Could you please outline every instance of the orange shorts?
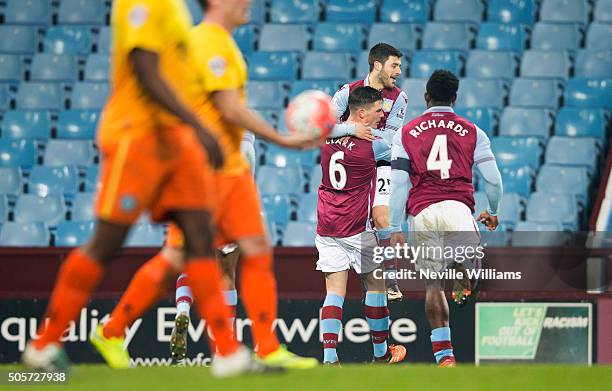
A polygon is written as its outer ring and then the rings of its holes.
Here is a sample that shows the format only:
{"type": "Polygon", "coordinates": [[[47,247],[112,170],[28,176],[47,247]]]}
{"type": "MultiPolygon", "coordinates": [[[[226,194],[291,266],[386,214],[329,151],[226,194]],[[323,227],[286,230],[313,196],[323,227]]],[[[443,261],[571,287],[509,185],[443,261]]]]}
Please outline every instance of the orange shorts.
{"type": "MultiPolygon", "coordinates": [[[[257,189],[251,171],[247,167],[242,174],[232,175],[216,173],[216,197],[217,202],[213,213],[217,231],[215,242],[217,247],[230,243],[242,238],[265,235],[266,230],[261,212],[262,208],[259,201],[257,189]]],[[[183,245],[183,237],[179,228],[172,223],[168,230],[166,245],[180,249],[183,245]]]]}
{"type": "Polygon", "coordinates": [[[98,218],[115,223],[130,224],[136,221],[141,213],[147,210],[151,212],[152,221],[166,221],[168,211],[179,210],[212,210],[214,178],[205,153],[200,147],[195,135],[191,129],[177,126],[171,129],[167,129],[163,135],[155,135],[152,131],[142,135],[131,135],[128,128],[113,146],[102,147],[101,183],[96,202],[96,213],[98,218]]]}

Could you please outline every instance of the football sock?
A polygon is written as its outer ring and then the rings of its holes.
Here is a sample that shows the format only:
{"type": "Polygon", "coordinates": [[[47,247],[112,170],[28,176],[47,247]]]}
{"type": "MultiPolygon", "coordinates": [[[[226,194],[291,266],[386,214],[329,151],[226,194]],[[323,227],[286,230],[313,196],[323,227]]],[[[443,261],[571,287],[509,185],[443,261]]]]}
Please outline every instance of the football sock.
{"type": "Polygon", "coordinates": [[[248,315],[252,322],[252,331],[254,343],[257,347],[257,354],[262,357],[277,350],[280,345],[275,332],[272,328],[273,323],[277,315],[277,301],[276,282],[272,265],[273,261],[272,252],[265,254],[244,256],[242,260],[241,271],[241,296],[248,315]]]}
{"type": "Polygon", "coordinates": [[[389,312],[387,306],[387,299],[386,292],[367,291],[366,293],[364,309],[366,319],[370,329],[373,345],[374,358],[380,359],[387,357],[389,353],[388,350],[387,342],[389,335],[389,312]]]}
{"type": "Polygon", "coordinates": [[[212,258],[195,258],[190,260],[185,268],[188,283],[191,288],[197,309],[206,322],[214,337],[214,343],[216,348],[220,355],[225,356],[234,352],[239,346],[238,342],[234,339],[227,320],[230,316],[230,309],[225,303],[222,293],[221,273],[220,268],[216,259],[212,258]]]}
{"type": "Polygon", "coordinates": [[[166,291],[172,278],[176,275],[176,271],[167,259],[160,254],[157,254],[139,268],[119,302],[112,312],[110,319],[103,328],[103,335],[108,338],[115,337],[123,337],[127,326],[129,326],[163,295],[166,291]]]}
{"type": "Polygon", "coordinates": [[[175,300],[177,312],[177,314],[184,313],[189,314],[190,308],[193,303],[193,297],[192,292],[190,288],[187,284],[187,274],[181,274],[178,278],[176,282],[175,300]]]}
{"type": "Polygon", "coordinates": [[[87,303],[91,293],[101,279],[103,272],[103,267],[97,262],[90,258],[79,249],[75,249],[68,256],[60,268],[52,295],[47,308],[45,317],[50,318],[47,327],[43,321],[38,331],[40,338],[34,341],[34,346],[38,349],[44,348],[48,343],[57,343],[71,320],[75,319],[80,311],[87,303]]]}
{"type": "Polygon", "coordinates": [[[323,359],[324,363],[333,363],[338,361],[337,350],[338,337],[342,326],[342,310],[344,299],[342,296],[332,293],[328,293],[325,298],[321,312],[321,331],[323,338],[323,359]]]}
{"type": "Polygon", "coordinates": [[[432,350],[435,357],[437,363],[438,363],[447,357],[454,357],[453,348],[451,342],[451,334],[450,327],[442,327],[431,330],[431,336],[432,350]]]}

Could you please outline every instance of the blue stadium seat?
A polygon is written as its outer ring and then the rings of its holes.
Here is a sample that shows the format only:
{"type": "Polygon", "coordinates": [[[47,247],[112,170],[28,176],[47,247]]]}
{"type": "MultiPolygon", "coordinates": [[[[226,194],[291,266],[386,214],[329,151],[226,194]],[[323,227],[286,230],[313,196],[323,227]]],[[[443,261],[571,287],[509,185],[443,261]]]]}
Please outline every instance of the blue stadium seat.
{"type": "Polygon", "coordinates": [[[17,82],[21,81],[24,77],[24,65],[22,56],[11,54],[0,54],[0,82],[17,82]]]}
{"type": "MultiPolygon", "coordinates": [[[[495,136],[494,132],[498,125],[499,119],[499,113],[496,109],[484,107],[485,108],[456,108],[455,110],[456,114],[466,118],[477,125],[479,127],[490,137],[495,136]]],[[[422,111],[417,114],[421,115],[422,111]]]]}
{"type": "Polygon", "coordinates": [[[105,3],[98,0],[62,0],[59,5],[58,14],[58,24],[101,25],[105,23],[106,16],[105,3]]]}
{"type": "Polygon", "coordinates": [[[85,168],[84,188],[85,192],[93,192],[97,190],[98,181],[99,175],[99,165],[90,165],[85,168]]]}
{"type": "Polygon", "coordinates": [[[301,199],[298,207],[297,216],[298,221],[313,223],[317,223],[317,214],[318,194],[314,193],[311,193],[306,195],[301,199]]]}
{"type": "Polygon", "coordinates": [[[504,191],[499,211],[499,219],[500,223],[511,229],[521,220],[521,216],[523,212],[524,208],[524,202],[521,196],[518,194],[504,191]]]}
{"type": "Polygon", "coordinates": [[[52,6],[50,0],[8,0],[3,11],[4,19],[4,23],[9,24],[24,24],[45,26],[51,23],[52,15],[52,6]]]}
{"type": "Polygon", "coordinates": [[[71,197],[78,192],[79,184],[78,172],[75,166],[33,166],[28,182],[28,193],[37,195],[41,197],[45,197],[49,195],[63,195],[67,197],[71,197]]]}
{"type": "Polygon", "coordinates": [[[0,139],[0,167],[24,167],[28,168],[37,163],[38,157],[37,146],[35,140],[26,140],[22,139],[16,140],[4,139],[0,139]]]}
{"type": "Polygon", "coordinates": [[[85,67],[84,78],[87,81],[109,81],[110,61],[110,56],[103,54],[92,54],[88,56],[85,67]]]}
{"type": "Polygon", "coordinates": [[[561,246],[567,243],[567,239],[565,233],[563,233],[563,225],[557,222],[539,223],[528,221],[522,221],[517,224],[512,235],[512,247],[544,247],[561,246]]]}
{"type": "Polygon", "coordinates": [[[33,26],[7,25],[0,25],[0,35],[3,39],[0,39],[0,53],[30,54],[36,51],[39,39],[39,32],[37,27],[33,26]]]}
{"type": "Polygon", "coordinates": [[[14,88],[14,87],[7,83],[0,83],[0,110],[4,110],[9,109],[13,100],[14,88]]]}
{"type": "Polygon", "coordinates": [[[110,28],[107,26],[103,26],[100,30],[97,37],[97,53],[109,54],[111,50],[111,41],[110,28]]]}
{"type": "Polygon", "coordinates": [[[253,0],[251,4],[251,16],[250,23],[257,24],[261,25],[261,24],[265,23],[266,13],[266,9],[265,0],[253,0]]]}
{"type": "Polygon", "coordinates": [[[92,140],[61,140],[53,139],[48,142],[46,146],[43,160],[45,165],[51,166],[70,165],[87,165],[92,164],[96,154],[92,140]]]}
{"type": "Polygon", "coordinates": [[[385,42],[402,51],[416,50],[418,39],[420,34],[417,28],[417,25],[400,23],[376,23],[371,26],[368,38],[368,48],[372,47],[378,43],[385,42]]]}
{"type": "Polygon", "coordinates": [[[566,106],[577,107],[594,107],[608,109],[612,106],[612,79],[573,78],[571,78],[566,83],[564,93],[564,102],[566,106]]]}
{"type": "Polygon", "coordinates": [[[500,108],[504,106],[506,95],[507,97],[507,86],[502,80],[496,79],[483,79],[465,78],[460,80],[459,89],[456,104],[457,107],[487,107],[500,108]]]}
{"type": "Polygon", "coordinates": [[[290,198],[285,194],[278,194],[274,195],[266,195],[261,197],[262,204],[266,217],[269,222],[273,222],[278,225],[284,227],[288,222],[290,220],[292,207],[290,198]]]}
{"type": "Polygon", "coordinates": [[[528,50],[524,52],[522,59],[520,71],[521,77],[536,78],[550,78],[565,79],[569,77],[571,65],[571,60],[567,52],[563,51],[550,51],[528,50]]]}
{"type": "Polygon", "coordinates": [[[102,109],[105,104],[109,94],[110,88],[108,83],[92,82],[79,82],[74,85],[70,99],[70,107],[73,109],[89,109],[98,110],[102,109]]]}
{"type": "Polygon", "coordinates": [[[410,67],[410,77],[415,78],[421,78],[428,79],[435,69],[446,69],[452,71],[455,75],[460,76],[462,72],[465,57],[464,53],[460,51],[446,50],[442,51],[436,50],[424,50],[420,51],[417,51],[413,54],[410,67]]]}
{"type": "Polygon", "coordinates": [[[292,98],[301,92],[312,89],[316,90],[320,90],[326,93],[332,97],[335,93],[341,86],[343,82],[342,81],[328,80],[305,80],[297,80],[292,83],[289,97],[292,98]]]}
{"type": "Polygon", "coordinates": [[[325,9],[325,21],[336,22],[367,23],[371,23],[375,22],[376,16],[376,2],[373,0],[328,0],[325,9]]]}
{"type": "Polygon", "coordinates": [[[307,52],[304,57],[303,64],[302,78],[307,79],[343,79],[347,80],[352,78],[353,72],[353,66],[350,54],[342,53],[312,52],[307,52]]]}
{"type": "Polygon", "coordinates": [[[316,232],[316,224],[312,223],[292,221],[288,223],[283,236],[282,245],[286,247],[314,247],[316,232]]]}
{"type": "Polygon", "coordinates": [[[316,161],[317,151],[313,150],[301,151],[288,149],[278,146],[275,144],[271,144],[266,152],[265,159],[266,166],[272,166],[281,168],[292,167],[311,169],[314,165],[316,161]]]}
{"type": "Polygon", "coordinates": [[[57,138],[64,139],[93,139],[95,136],[95,132],[100,113],[98,111],[86,110],[65,110],[60,112],[59,113],[57,123],[57,138]]]}
{"type": "Polygon", "coordinates": [[[563,107],[558,111],[555,124],[555,135],[561,136],[580,137],[593,137],[598,139],[603,143],[606,138],[606,130],[609,119],[605,111],[595,108],[583,108],[563,107]]]}
{"type": "Polygon", "coordinates": [[[474,36],[474,32],[473,27],[468,24],[456,23],[445,23],[431,22],[426,24],[422,39],[422,45],[423,49],[450,50],[469,50],[474,36]]]}
{"type": "Polygon", "coordinates": [[[250,53],[254,50],[257,39],[259,32],[259,30],[257,26],[250,24],[240,26],[233,31],[233,36],[238,46],[243,53],[250,53]]]}
{"type": "Polygon", "coordinates": [[[542,160],[543,151],[542,142],[538,138],[532,137],[496,137],[491,140],[492,144],[492,149],[496,157],[496,159],[500,167],[520,167],[528,165],[535,169],[539,168],[542,160]]]}
{"type": "Polygon", "coordinates": [[[413,78],[409,79],[404,79],[401,84],[401,89],[407,94],[408,100],[408,107],[414,107],[421,108],[425,107],[424,95],[426,87],[427,79],[416,79],[413,78]]]}
{"type": "MultiPolygon", "coordinates": [[[[369,74],[369,61],[368,59],[369,55],[369,51],[362,51],[357,58],[356,71],[357,77],[361,78],[365,78],[366,75],[369,74]]],[[[406,67],[406,61],[402,61],[402,68],[405,69],[406,67]]],[[[404,73],[404,71],[401,72],[404,73]]]]}
{"type": "Polygon", "coordinates": [[[163,245],[165,238],[164,230],[162,226],[148,223],[140,223],[133,226],[130,231],[124,245],[126,247],[160,247],[163,245]]]}
{"type": "Polygon", "coordinates": [[[78,65],[77,58],[72,55],[57,55],[46,53],[38,53],[33,58],[30,70],[30,80],[42,82],[71,82],[77,78],[78,74],[78,65]]]}
{"type": "Polygon", "coordinates": [[[20,109],[45,110],[61,110],[64,106],[64,97],[65,91],[63,85],[58,83],[28,82],[24,82],[20,84],[16,99],[16,107],[20,109]]]}
{"type": "Polygon", "coordinates": [[[528,34],[527,33],[524,26],[517,24],[491,23],[480,23],[476,43],[476,47],[479,49],[492,50],[512,50],[518,52],[522,52],[525,48],[528,34]]]}
{"type": "Polygon", "coordinates": [[[509,167],[503,167],[500,169],[503,181],[504,193],[516,193],[523,197],[528,197],[532,190],[535,174],[535,170],[529,166],[515,167],[511,166],[509,167]]]}
{"type": "Polygon", "coordinates": [[[586,43],[586,47],[589,49],[612,49],[612,40],[609,38],[612,37],[612,24],[606,23],[591,23],[588,29],[586,43]]]}
{"type": "Polygon", "coordinates": [[[308,45],[310,37],[310,33],[306,24],[266,24],[262,26],[259,41],[259,51],[304,51],[308,50],[308,45]]]}
{"type": "Polygon", "coordinates": [[[319,23],[314,27],[313,42],[313,50],[322,51],[351,52],[357,52],[363,49],[364,33],[363,25],[348,23],[319,23]]]}
{"type": "Polygon", "coordinates": [[[204,16],[204,12],[200,4],[199,0],[186,0],[186,4],[191,17],[194,24],[197,24],[201,22],[204,16]]]}
{"type": "Polygon", "coordinates": [[[286,80],[290,81],[297,78],[299,54],[291,52],[253,52],[248,58],[249,79],[254,80],[286,80]]]}
{"type": "Polygon", "coordinates": [[[595,5],[593,16],[594,21],[599,22],[608,23],[612,23],[612,0],[598,0],[595,5]]]}
{"type": "Polygon", "coordinates": [[[487,8],[487,17],[490,22],[505,23],[511,23],[532,24],[536,19],[536,13],[537,7],[534,0],[489,0],[487,8]]]}
{"type": "Polygon", "coordinates": [[[85,55],[91,51],[92,45],[92,34],[89,28],[77,26],[52,26],[47,31],[43,40],[44,51],[48,53],[58,54],[85,55]]]}
{"type": "Polygon", "coordinates": [[[563,227],[570,230],[574,230],[578,229],[578,208],[574,197],[566,194],[557,194],[538,192],[531,193],[527,206],[526,215],[527,221],[539,223],[561,223],[563,227]]]}
{"type": "Polygon", "coordinates": [[[86,192],[82,193],[76,193],[72,202],[71,215],[71,220],[78,222],[84,222],[91,221],[95,220],[94,209],[95,193],[91,192],[86,192]]]}
{"type": "Polygon", "coordinates": [[[573,194],[584,206],[588,200],[588,194],[590,182],[589,174],[587,169],[583,167],[559,166],[548,164],[544,164],[541,168],[537,176],[536,187],[537,191],[541,192],[559,194],[573,194]]]}
{"type": "Polygon", "coordinates": [[[47,140],[51,134],[52,121],[50,112],[41,110],[12,110],[4,113],[4,117],[2,121],[2,137],[13,139],[28,139],[47,140]]]}
{"type": "Polygon", "coordinates": [[[612,78],[612,49],[598,50],[583,49],[578,51],[575,64],[575,77],[581,77],[608,78],[612,78]]]}
{"type": "Polygon", "coordinates": [[[437,0],[434,9],[434,20],[438,21],[453,22],[468,22],[477,23],[482,20],[484,9],[483,3],[479,0],[437,0]]]}
{"type": "Polygon", "coordinates": [[[429,20],[430,6],[430,2],[427,0],[383,0],[380,10],[380,18],[382,22],[401,23],[425,23],[429,20]]]}
{"type": "Polygon", "coordinates": [[[259,168],[256,180],[260,193],[263,195],[286,194],[298,196],[302,193],[303,185],[301,170],[295,167],[287,168],[280,168],[264,165],[259,168]]]}
{"type": "Polygon", "coordinates": [[[530,136],[539,137],[545,140],[550,136],[554,118],[552,112],[546,109],[532,108],[522,108],[509,106],[504,109],[501,118],[499,135],[504,136],[530,136]]]}
{"type": "Polygon", "coordinates": [[[476,78],[500,78],[511,79],[516,76],[518,65],[518,57],[516,53],[508,51],[470,50],[466,66],[466,76],[476,78]]]}
{"type": "Polygon", "coordinates": [[[14,221],[21,223],[43,222],[52,227],[56,226],[60,221],[65,220],[66,212],[66,207],[63,196],[59,195],[53,195],[42,197],[32,194],[21,194],[17,199],[14,211],[14,221]]]}
{"type": "Polygon", "coordinates": [[[531,48],[538,50],[575,50],[579,48],[582,40],[583,32],[581,25],[576,24],[558,23],[537,23],[534,28],[531,38],[531,48]]]}
{"type": "Polygon", "coordinates": [[[5,194],[0,193],[0,225],[8,220],[9,208],[8,200],[5,194]]]}
{"type": "Polygon", "coordinates": [[[270,21],[273,23],[313,23],[318,21],[321,11],[320,2],[316,0],[297,0],[293,1],[279,0],[272,0],[270,7],[270,21]]]}
{"type": "Polygon", "coordinates": [[[309,192],[312,193],[316,193],[320,184],[321,184],[322,178],[322,170],[320,165],[316,165],[311,171],[309,177],[309,192]]]}
{"type": "Polygon", "coordinates": [[[283,107],[286,99],[286,92],[285,87],[281,82],[275,81],[253,81],[247,84],[247,94],[249,106],[256,109],[277,109],[283,107]]]}
{"type": "Polygon", "coordinates": [[[2,225],[0,232],[0,246],[11,247],[48,247],[50,243],[50,234],[48,228],[45,223],[40,222],[36,223],[29,223],[7,222],[2,225]]]}
{"type": "Polygon", "coordinates": [[[586,0],[543,0],[540,10],[540,20],[547,22],[579,23],[588,23],[589,11],[589,6],[586,0]]]}
{"type": "Polygon", "coordinates": [[[0,167],[0,195],[16,195],[21,193],[23,189],[22,170],[18,167],[0,167]]]}
{"type": "Polygon", "coordinates": [[[581,166],[587,167],[590,172],[594,172],[598,166],[599,151],[597,139],[585,137],[580,138],[572,137],[552,136],[548,144],[546,150],[546,162],[552,164],[564,165],[581,166]]]}
{"type": "Polygon", "coordinates": [[[94,222],[92,221],[87,222],[61,221],[56,228],[54,245],[58,247],[73,247],[80,246],[86,243],[93,233],[94,227],[94,222]]]}
{"type": "Polygon", "coordinates": [[[534,79],[516,78],[513,83],[511,88],[509,101],[510,105],[520,107],[538,107],[554,109],[558,107],[561,90],[559,83],[554,80],[534,79]]]}

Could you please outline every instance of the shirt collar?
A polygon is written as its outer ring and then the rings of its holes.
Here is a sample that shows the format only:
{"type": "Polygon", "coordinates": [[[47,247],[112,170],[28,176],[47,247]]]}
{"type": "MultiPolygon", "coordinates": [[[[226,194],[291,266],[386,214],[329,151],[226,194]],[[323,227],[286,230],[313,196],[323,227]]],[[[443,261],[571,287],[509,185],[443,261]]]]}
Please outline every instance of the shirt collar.
{"type": "Polygon", "coordinates": [[[424,114],[426,113],[439,112],[447,112],[454,113],[454,111],[452,107],[450,106],[433,106],[425,111],[424,114]]]}
{"type": "Polygon", "coordinates": [[[369,86],[369,74],[367,75],[366,76],[364,80],[364,86],[369,86]]]}

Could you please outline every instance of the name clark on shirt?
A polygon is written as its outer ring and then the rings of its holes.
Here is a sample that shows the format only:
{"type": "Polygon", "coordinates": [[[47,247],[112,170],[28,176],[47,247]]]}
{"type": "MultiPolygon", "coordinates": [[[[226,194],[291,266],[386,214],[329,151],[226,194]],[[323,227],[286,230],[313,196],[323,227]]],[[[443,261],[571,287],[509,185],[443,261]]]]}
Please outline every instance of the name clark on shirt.
{"type": "Polygon", "coordinates": [[[460,124],[455,124],[455,121],[450,120],[446,122],[443,120],[438,120],[433,119],[421,122],[408,132],[411,135],[416,138],[423,132],[431,128],[445,128],[450,129],[457,133],[462,137],[466,135],[469,131],[460,124]]]}
{"type": "Polygon", "coordinates": [[[345,148],[346,148],[350,151],[352,151],[353,146],[357,145],[352,141],[351,141],[349,137],[343,137],[341,138],[329,139],[325,141],[325,143],[331,145],[336,144],[340,145],[345,148]]]}

